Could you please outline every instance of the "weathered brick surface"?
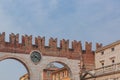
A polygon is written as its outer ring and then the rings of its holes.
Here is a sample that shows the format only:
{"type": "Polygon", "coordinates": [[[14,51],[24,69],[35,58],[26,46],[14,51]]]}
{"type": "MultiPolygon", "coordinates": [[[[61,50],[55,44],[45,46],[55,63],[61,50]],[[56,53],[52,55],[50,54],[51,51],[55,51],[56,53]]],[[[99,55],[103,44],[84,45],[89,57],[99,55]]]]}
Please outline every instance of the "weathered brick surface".
{"type": "Polygon", "coordinates": [[[96,43],[96,49],[97,49],[102,47],[102,44],[96,43]]]}
{"type": "Polygon", "coordinates": [[[9,42],[6,42],[5,39],[5,35],[4,31],[1,35],[0,33],[0,60],[3,60],[7,58],[12,58],[18,60],[22,63],[24,64],[30,75],[30,80],[42,80],[42,72],[45,67],[51,62],[57,61],[58,62],[65,64],[70,69],[71,73],[71,79],[79,80],[79,74],[80,70],[79,66],[78,66],[81,61],[80,60],[81,56],[83,56],[83,60],[85,65],[87,69],[92,69],[94,65],[94,51],[92,51],[92,43],[90,43],[86,42],[85,46],[85,50],[82,49],[82,45],[80,41],[75,41],[77,40],[72,41],[72,48],[69,48],[69,40],[65,40],[65,39],[60,40],[60,47],[57,47],[57,37],[56,39],[50,38],[49,41],[49,45],[47,46],[45,46],[45,37],[39,37],[41,36],[35,37],[35,44],[32,44],[32,35],[28,36],[29,35],[23,35],[22,37],[22,41],[20,44],[19,39],[19,34],[13,34],[13,33],[9,35],[9,42]],[[41,62],[36,65],[30,60],[30,54],[32,50],[37,50],[42,53],[42,58],[41,62]]]}
{"type": "MultiPolygon", "coordinates": [[[[57,37],[56,39],[50,38],[49,41],[49,46],[45,46],[45,37],[43,37],[43,38],[39,36],[35,38],[35,44],[32,44],[33,40],[32,42],[32,35],[28,36],[29,35],[23,35],[22,38],[22,43],[19,43],[19,34],[17,34],[15,35],[14,33],[10,34],[9,38],[9,42],[6,42],[5,39],[5,35],[4,31],[1,35],[0,33],[0,52],[10,52],[21,53],[28,54],[32,51],[30,50],[38,50],[42,52],[44,54],[42,55],[51,56],[62,57],[66,57],[72,59],[78,59],[78,60],[80,59],[80,55],[84,53],[84,50],[82,50],[82,45],[80,41],[75,41],[77,40],[72,41],[72,48],[69,48],[69,40],[64,40],[66,39],[60,40],[60,47],[57,47],[57,37]]],[[[90,53],[92,56],[93,54],[89,52],[93,51],[92,50],[91,47],[92,49],[91,45],[92,47],[92,43],[88,44],[88,42],[86,42],[85,54],[86,54],[90,53]]]]}
{"type": "Polygon", "coordinates": [[[86,50],[83,54],[83,58],[84,64],[86,69],[89,70],[94,69],[94,63],[95,65],[94,60],[94,52],[92,50],[92,43],[90,43],[86,42],[85,46],[86,50]]]}

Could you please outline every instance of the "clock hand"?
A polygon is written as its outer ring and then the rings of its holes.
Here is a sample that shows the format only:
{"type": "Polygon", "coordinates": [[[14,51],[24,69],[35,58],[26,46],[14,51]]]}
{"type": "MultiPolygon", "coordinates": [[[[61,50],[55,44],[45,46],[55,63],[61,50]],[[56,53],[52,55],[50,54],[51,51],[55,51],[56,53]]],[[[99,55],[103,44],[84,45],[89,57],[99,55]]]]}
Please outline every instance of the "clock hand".
{"type": "Polygon", "coordinates": [[[37,55],[35,55],[35,58],[39,59],[39,56],[37,55]]]}

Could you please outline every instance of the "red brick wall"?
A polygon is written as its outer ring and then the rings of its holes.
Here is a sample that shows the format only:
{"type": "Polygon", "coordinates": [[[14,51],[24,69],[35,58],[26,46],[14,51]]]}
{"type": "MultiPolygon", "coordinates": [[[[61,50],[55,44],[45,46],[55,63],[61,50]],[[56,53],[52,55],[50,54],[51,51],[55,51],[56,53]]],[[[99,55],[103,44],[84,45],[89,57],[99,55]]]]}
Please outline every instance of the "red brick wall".
{"type": "Polygon", "coordinates": [[[22,37],[22,41],[20,44],[19,39],[19,34],[15,34],[13,33],[9,35],[9,42],[6,42],[5,39],[5,33],[4,31],[1,35],[0,33],[0,52],[8,52],[21,53],[28,54],[33,50],[38,50],[43,53],[41,54],[44,55],[51,56],[62,57],[66,57],[72,59],[80,59],[81,54],[85,55],[84,56],[84,60],[87,65],[88,63],[93,64],[94,62],[94,57],[93,53],[94,53],[92,50],[92,43],[90,43],[86,42],[86,43],[85,47],[86,46],[85,50],[82,50],[82,45],[80,41],[75,41],[77,40],[72,41],[72,46],[73,47],[69,48],[69,40],[64,40],[66,39],[60,40],[59,46],[60,44],[60,47],[57,47],[57,37],[56,39],[50,38],[49,41],[49,45],[47,46],[45,46],[45,37],[39,37],[41,36],[35,37],[35,44],[32,44],[33,40],[32,42],[32,35],[28,36],[29,35],[23,35],[22,37]]]}

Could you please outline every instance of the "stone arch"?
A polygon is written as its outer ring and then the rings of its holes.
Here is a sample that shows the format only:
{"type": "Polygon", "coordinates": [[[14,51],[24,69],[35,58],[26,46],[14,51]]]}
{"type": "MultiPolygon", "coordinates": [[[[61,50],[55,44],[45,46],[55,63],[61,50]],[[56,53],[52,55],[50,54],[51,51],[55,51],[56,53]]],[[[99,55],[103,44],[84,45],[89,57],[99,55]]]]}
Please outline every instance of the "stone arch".
{"type": "MultiPolygon", "coordinates": [[[[7,55],[0,56],[0,61],[3,61],[7,59],[12,59],[16,60],[22,64],[26,69],[28,73],[28,75],[32,75],[32,73],[30,69],[28,64],[25,59],[19,56],[13,55],[9,55],[11,54],[7,55]]],[[[29,77],[30,79],[30,76],[29,77]]]]}
{"type": "MultiPolygon", "coordinates": [[[[67,62],[67,58],[65,62],[64,60],[57,58],[59,59],[55,59],[54,57],[52,58],[50,58],[48,62],[48,60],[44,62],[44,65],[42,66],[42,70],[46,68],[47,65],[51,63],[56,62],[63,64],[65,66],[66,66],[70,73],[70,76],[71,80],[73,79],[73,72],[72,71],[74,70],[71,70],[71,65],[67,62]]],[[[41,62],[41,64],[42,64],[42,63],[41,62]]]]}
{"type": "Polygon", "coordinates": [[[72,72],[69,66],[63,62],[61,61],[53,61],[48,64],[49,65],[51,63],[55,63],[53,62],[59,63],[65,66],[69,72],[70,73],[70,77],[72,77],[72,72]]]}

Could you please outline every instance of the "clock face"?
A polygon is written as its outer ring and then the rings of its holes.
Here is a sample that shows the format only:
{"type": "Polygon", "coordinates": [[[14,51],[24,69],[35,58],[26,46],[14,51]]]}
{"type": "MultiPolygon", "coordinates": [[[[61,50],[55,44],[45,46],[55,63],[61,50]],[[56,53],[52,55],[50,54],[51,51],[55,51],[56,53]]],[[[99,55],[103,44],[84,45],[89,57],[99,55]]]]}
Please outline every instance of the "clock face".
{"type": "Polygon", "coordinates": [[[31,56],[31,60],[35,63],[36,63],[40,62],[41,58],[41,56],[39,52],[35,51],[33,53],[32,51],[30,58],[31,56]]]}

